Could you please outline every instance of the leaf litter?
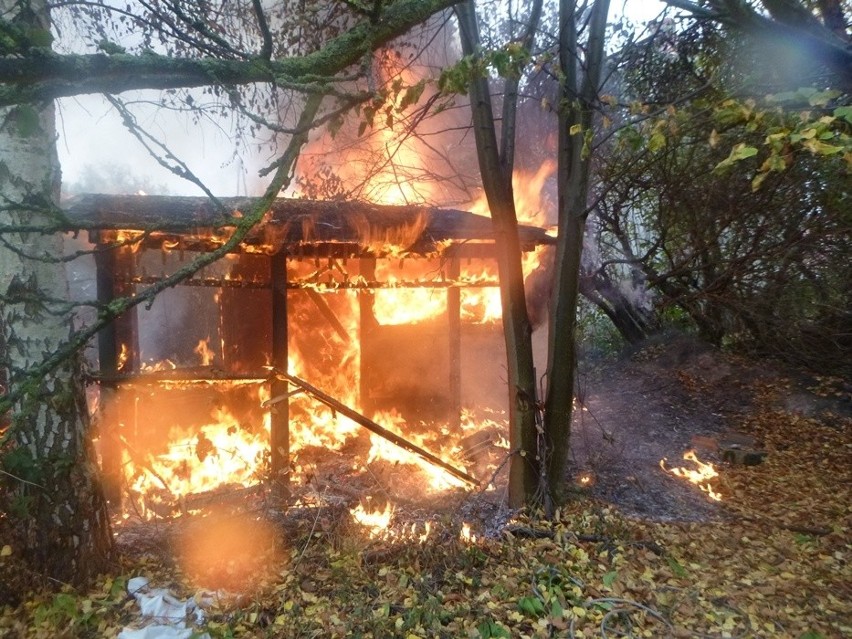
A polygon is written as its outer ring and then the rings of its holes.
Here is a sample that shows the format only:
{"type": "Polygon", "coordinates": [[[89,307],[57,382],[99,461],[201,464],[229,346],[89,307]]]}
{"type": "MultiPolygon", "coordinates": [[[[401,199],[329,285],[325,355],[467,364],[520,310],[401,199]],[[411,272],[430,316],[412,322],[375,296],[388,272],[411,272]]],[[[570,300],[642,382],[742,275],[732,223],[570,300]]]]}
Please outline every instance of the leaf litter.
{"type": "MultiPolygon", "coordinates": [[[[719,464],[713,487],[723,499],[695,517],[657,517],[606,501],[612,492],[580,489],[552,520],[506,511],[483,495],[451,494],[440,509],[402,505],[393,510],[388,527],[379,533],[358,523],[346,505],[306,505],[287,521],[261,510],[250,514],[278,532],[253,554],[251,567],[230,565],[227,547],[214,552],[207,572],[173,559],[178,542],[173,529],[149,529],[147,541],[125,546],[122,566],[89,592],[31,593],[18,607],[5,606],[0,617],[0,637],[114,637],[135,618],[134,602],[125,589],[129,577],[142,576],[182,597],[193,597],[199,588],[220,588],[201,631],[213,637],[471,637],[681,637],[829,639],[852,636],[852,570],[850,566],[852,511],[852,419],[833,413],[808,416],[779,407],[779,399],[789,395],[789,381],[762,375],[746,383],[752,403],[735,417],[737,430],[759,441],[767,456],[756,466],[719,464]]],[[[662,482],[690,491],[695,500],[709,501],[704,494],[657,469],[662,482]]],[[[16,552],[3,547],[0,572],[16,560],[16,552]]],[[[690,392],[708,392],[698,381],[690,392]]],[[[821,379],[820,387],[838,388],[821,379]]]]}

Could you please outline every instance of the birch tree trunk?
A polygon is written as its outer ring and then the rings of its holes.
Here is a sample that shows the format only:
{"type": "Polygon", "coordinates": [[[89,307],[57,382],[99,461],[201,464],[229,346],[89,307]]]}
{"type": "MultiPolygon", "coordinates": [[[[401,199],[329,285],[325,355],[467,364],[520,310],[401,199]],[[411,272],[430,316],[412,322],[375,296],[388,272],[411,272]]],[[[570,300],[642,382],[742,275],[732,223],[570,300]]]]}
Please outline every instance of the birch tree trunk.
{"type": "MultiPolygon", "coordinates": [[[[24,396],[14,407],[9,430],[3,435],[3,481],[9,485],[15,515],[20,516],[25,537],[17,551],[28,554],[28,566],[54,580],[69,583],[83,583],[109,566],[113,551],[109,519],[95,464],[79,358],[67,362],[51,375],[33,380],[27,372],[69,337],[72,319],[64,262],[59,260],[63,253],[63,236],[52,234],[4,232],[0,237],[0,360],[9,389],[24,387],[24,396]]],[[[46,104],[25,104],[0,110],[0,225],[5,228],[51,222],[43,211],[46,203],[59,203],[60,171],[55,146],[56,142],[53,101],[46,104]]],[[[48,10],[44,1],[0,0],[0,14],[21,28],[46,35],[49,29],[48,10]]]]}

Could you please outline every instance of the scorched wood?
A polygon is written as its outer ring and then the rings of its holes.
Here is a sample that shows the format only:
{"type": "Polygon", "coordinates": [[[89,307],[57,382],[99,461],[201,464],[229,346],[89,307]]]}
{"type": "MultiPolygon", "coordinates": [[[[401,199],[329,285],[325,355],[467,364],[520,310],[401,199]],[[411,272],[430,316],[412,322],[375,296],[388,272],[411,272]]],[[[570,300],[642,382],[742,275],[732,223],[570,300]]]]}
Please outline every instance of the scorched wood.
{"type": "MultiPolygon", "coordinates": [[[[494,241],[491,219],[463,211],[420,205],[387,206],[357,201],[317,201],[280,198],[273,203],[264,221],[247,239],[247,243],[269,247],[273,252],[285,247],[297,253],[300,247],[330,243],[350,243],[379,254],[390,248],[416,253],[434,252],[442,242],[494,241]]],[[[257,199],[233,197],[221,198],[215,203],[206,198],[182,196],[81,194],[68,199],[63,210],[64,217],[58,230],[137,230],[170,232],[220,240],[228,235],[244,212],[252,209],[257,199]]],[[[543,229],[522,225],[519,230],[524,248],[554,242],[543,229]]],[[[163,239],[148,235],[141,240],[148,246],[154,246],[163,239]]]]}

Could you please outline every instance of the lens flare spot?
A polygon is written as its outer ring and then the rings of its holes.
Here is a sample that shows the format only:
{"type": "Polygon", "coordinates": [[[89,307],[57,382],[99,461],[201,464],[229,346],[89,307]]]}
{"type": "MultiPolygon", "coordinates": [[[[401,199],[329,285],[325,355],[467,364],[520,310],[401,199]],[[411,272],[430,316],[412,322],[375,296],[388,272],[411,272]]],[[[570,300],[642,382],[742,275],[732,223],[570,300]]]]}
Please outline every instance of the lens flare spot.
{"type": "Polygon", "coordinates": [[[243,514],[219,512],[212,514],[189,525],[180,537],[177,544],[179,563],[184,573],[195,587],[216,590],[220,589],[246,591],[261,586],[264,573],[274,565],[276,535],[271,523],[243,514]]]}

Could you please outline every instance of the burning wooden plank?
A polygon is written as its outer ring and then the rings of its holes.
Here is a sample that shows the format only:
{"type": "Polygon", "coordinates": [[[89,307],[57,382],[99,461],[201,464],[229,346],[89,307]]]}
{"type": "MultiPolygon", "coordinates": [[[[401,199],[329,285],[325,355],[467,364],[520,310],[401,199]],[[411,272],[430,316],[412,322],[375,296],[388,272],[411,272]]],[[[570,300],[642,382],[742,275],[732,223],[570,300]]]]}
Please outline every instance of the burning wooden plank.
{"type": "MultiPolygon", "coordinates": [[[[372,432],[401,448],[417,455],[431,464],[439,467],[453,476],[473,486],[477,486],[479,482],[473,477],[449,464],[435,455],[387,429],[300,378],[289,373],[277,370],[276,375],[300,388],[331,408],[372,432]]],[[[284,400],[286,396],[269,399],[266,404],[284,400]]]]}
{"type": "MultiPolygon", "coordinates": [[[[266,247],[273,252],[285,248],[295,254],[300,247],[348,244],[371,253],[432,253],[446,243],[493,242],[494,235],[490,218],[463,211],[422,205],[379,205],[358,201],[316,201],[280,198],[274,202],[262,224],[245,242],[266,247]]],[[[218,207],[206,197],[81,194],[69,199],[64,209],[60,230],[76,231],[84,229],[102,231],[129,229],[151,231],[146,235],[140,235],[140,241],[147,246],[161,246],[164,240],[156,232],[172,233],[178,236],[192,236],[198,242],[218,243],[231,232],[244,211],[251,210],[257,199],[236,197],[220,198],[218,207]]],[[[529,251],[535,246],[555,242],[543,229],[521,225],[519,229],[522,244],[529,251]]]]}

